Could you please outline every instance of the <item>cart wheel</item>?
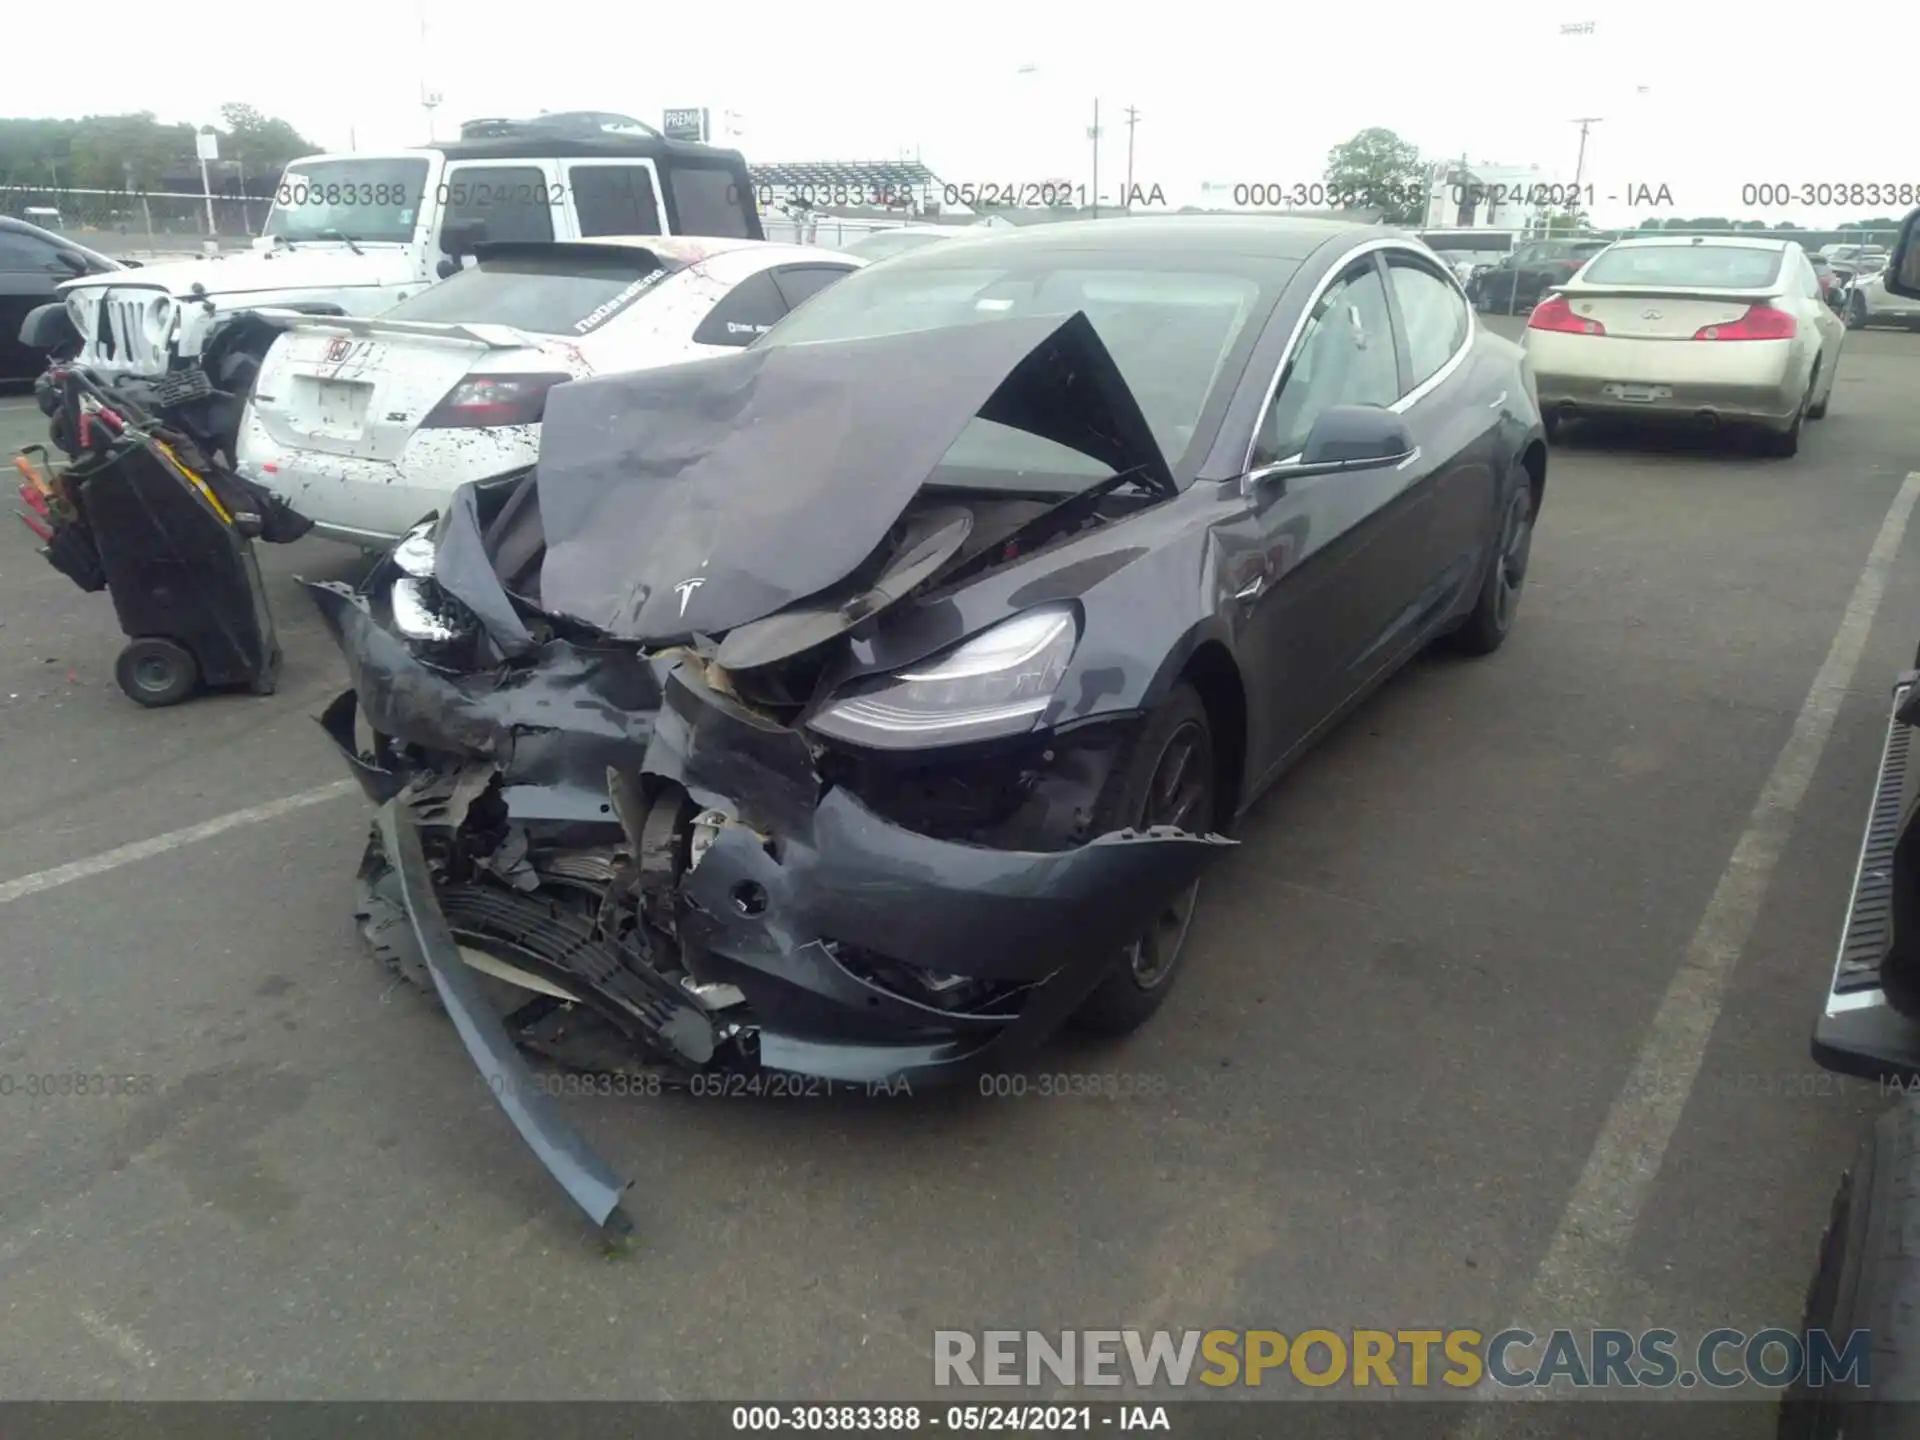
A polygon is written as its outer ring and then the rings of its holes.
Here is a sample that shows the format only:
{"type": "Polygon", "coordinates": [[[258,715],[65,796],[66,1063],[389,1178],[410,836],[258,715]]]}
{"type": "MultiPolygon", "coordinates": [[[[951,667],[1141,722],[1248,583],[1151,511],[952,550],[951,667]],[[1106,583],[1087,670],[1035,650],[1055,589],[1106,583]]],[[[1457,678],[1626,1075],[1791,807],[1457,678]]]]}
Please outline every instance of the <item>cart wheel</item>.
{"type": "Polygon", "coordinates": [[[141,705],[156,708],[175,704],[187,698],[193,691],[199,679],[198,663],[189,651],[171,640],[155,637],[135,639],[120,652],[115,665],[116,680],[127,695],[141,705]]]}

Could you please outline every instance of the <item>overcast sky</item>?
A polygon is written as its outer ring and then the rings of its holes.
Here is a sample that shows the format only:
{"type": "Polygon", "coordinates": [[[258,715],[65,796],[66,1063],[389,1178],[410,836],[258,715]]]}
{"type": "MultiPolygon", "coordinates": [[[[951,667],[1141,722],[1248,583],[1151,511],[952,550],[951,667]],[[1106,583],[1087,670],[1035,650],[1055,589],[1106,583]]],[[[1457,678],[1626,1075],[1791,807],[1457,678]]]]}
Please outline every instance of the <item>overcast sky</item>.
{"type": "MultiPolygon", "coordinates": [[[[1090,179],[1092,103],[1102,101],[1101,189],[1113,196],[1126,171],[1125,105],[1139,107],[1132,174],[1176,204],[1197,200],[1201,183],[1318,182],[1328,148],[1370,124],[1393,128],[1427,155],[1540,167],[1545,180],[1573,179],[1580,115],[1595,116],[1585,167],[1598,223],[1635,223],[1654,211],[1628,206],[1629,187],[1668,188],[1674,213],[1819,223],[1908,207],[1851,203],[1823,209],[1742,205],[1742,185],[1762,183],[1920,184],[1912,127],[1895,124],[1894,88],[1819,57],[1814,14],[1790,9],[1758,33],[1742,22],[1737,42],[1705,0],[1486,1],[1482,4],[1306,7],[1205,0],[1133,11],[998,0],[932,7],[887,0],[840,0],[822,8],[746,0],[715,8],[598,3],[534,7],[497,0],[331,0],[319,8],[270,11],[249,0],[206,0],[162,23],[149,0],[94,0],[85,31],[155,60],[130,64],[77,54],[69,15],[56,5],[15,3],[5,23],[12,52],[49,61],[12,67],[1,104],[14,116],[150,109],[166,120],[214,121],[221,101],[240,100],[286,118],[324,148],[405,146],[425,139],[422,83],[444,95],[435,124],[444,138],[465,118],[567,108],[611,109],[659,125],[663,107],[699,106],[740,115],[737,143],[751,162],[919,156],[948,183],[1090,179]],[[1563,38],[1560,23],[1587,20],[1594,34],[1563,38]]],[[[1865,10],[1827,38],[1859,40],[1881,23],[1865,10]]]]}

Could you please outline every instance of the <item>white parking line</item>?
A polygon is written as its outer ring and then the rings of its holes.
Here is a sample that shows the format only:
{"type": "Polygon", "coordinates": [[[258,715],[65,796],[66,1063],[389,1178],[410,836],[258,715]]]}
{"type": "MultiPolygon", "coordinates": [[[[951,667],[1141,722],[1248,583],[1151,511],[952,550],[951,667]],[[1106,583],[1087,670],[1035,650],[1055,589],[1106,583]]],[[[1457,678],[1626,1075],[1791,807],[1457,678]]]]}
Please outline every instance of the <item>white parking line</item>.
{"type": "MultiPolygon", "coordinates": [[[[1861,657],[1920,490],[1920,472],[1908,473],[1881,525],[1834,638],[1652,1023],[1632,1071],[1613,1103],[1513,1326],[1542,1337],[1553,1328],[1604,1325],[1603,1308],[1624,1268],[1625,1254],[1697,1075],[1724,1002],[1727,986],[1755,923],[1767,887],[1861,657]]],[[[1494,1422],[1484,1411],[1465,1434],[1478,1435],[1494,1422]]],[[[1491,1390],[1492,1395],[1545,1397],[1546,1391],[1491,1390]]]]}
{"type": "Polygon", "coordinates": [[[0,904],[5,904],[217,836],[228,831],[271,820],[306,807],[358,791],[358,782],[348,779],[239,810],[145,840],[134,842],[82,859],[0,883],[0,904]]]}

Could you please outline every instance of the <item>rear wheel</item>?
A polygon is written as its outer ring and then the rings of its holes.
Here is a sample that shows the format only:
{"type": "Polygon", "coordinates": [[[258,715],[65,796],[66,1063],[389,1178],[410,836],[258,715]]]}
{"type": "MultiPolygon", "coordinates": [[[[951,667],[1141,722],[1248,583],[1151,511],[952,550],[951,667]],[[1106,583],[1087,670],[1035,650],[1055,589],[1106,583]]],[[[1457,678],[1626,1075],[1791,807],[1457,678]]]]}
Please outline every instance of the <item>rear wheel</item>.
{"type": "MultiPolygon", "coordinates": [[[[1206,709],[1191,685],[1179,683],[1150,717],[1130,748],[1117,765],[1096,812],[1095,832],[1170,824],[1196,833],[1211,829],[1216,823],[1215,755],[1206,709]]],[[[1133,1032],[1157,1011],[1176,978],[1197,901],[1198,879],[1164,905],[1140,938],[1126,947],[1111,973],[1088,997],[1073,1018],[1074,1027],[1094,1034],[1116,1036],[1133,1032]]]]}
{"type": "Polygon", "coordinates": [[[1784,431],[1768,432],[1765,438],[1766,453],[1783,458],[1791,457],[1797,454],[1800,444],[1801,435],[1808,408],[1804,395],[1802,401],[1793,418],[1791,425],[1784,431]]]}
{"type": "Polygon", "coordinates": [[[1534,518],[1533,492],[1530,477],[1521,469],[1496,538],[1496,548],[1476,604],[1463,623],[1447,639],[1454,649],[1473,655],[1488,655],[1502,646],[1516,617],[1529,560],[1534,518]]]}
{"type": "Polygon", "coordinates": [[[1867,325],[1869,317],[1867,308],[1863,297],[1856,293],[1849,299],[1845,313],[1845,322],[1848,329],[1862,329],[1867,325]]]}

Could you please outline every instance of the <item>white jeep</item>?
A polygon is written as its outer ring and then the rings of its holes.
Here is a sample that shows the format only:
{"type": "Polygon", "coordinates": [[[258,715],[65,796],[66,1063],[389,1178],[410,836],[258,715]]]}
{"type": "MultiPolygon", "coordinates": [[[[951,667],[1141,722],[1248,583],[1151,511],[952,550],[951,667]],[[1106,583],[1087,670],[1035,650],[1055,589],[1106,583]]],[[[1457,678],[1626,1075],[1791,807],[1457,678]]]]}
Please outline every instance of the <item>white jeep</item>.
{"type": "Polygon", "coordinates": [[[457,142],[397,152],[311,156],[288,163],[261,236],[250,253],[165,264],[77,279],[59,287],[79,347],[72,360],[114,383],[132,382],[197,440],[232,457],[231,442],[261,360],[280,329],[273,311],[371,317],[451,272],[480,240],[572,240],[604,235],[683,235],[764,238],[747,167],[739,152],[668,139],[640,122],[594,111],[532,119],[469,121],[457,142]]]}

